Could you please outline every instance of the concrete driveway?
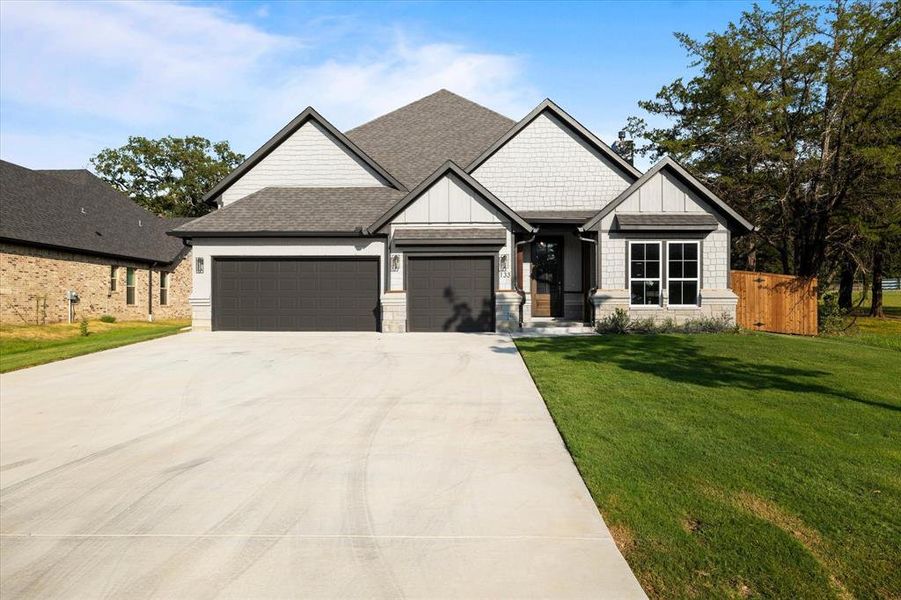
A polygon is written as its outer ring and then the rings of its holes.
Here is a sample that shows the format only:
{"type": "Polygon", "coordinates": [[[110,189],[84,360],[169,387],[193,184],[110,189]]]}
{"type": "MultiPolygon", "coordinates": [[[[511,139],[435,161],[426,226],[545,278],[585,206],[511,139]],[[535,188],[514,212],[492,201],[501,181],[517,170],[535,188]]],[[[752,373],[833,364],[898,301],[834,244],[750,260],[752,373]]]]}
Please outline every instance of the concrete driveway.
{"type": "Polygon", "coordinates": [[[264,334],[190,333],[3,375],[0,382],[0,595],[4,598],[59,597],[175,598],[318,597],[643,597],[643,593],[614,544],[510,339],[494,335],[264,334]]]}

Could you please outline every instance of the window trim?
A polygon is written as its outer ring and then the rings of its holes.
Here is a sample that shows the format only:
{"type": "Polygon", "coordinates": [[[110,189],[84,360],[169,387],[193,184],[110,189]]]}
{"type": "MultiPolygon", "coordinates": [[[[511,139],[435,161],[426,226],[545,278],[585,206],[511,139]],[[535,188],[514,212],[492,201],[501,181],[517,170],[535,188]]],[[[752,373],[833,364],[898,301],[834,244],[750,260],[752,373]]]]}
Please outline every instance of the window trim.
{"type": "Polygon", "coordinates": [[[160,271],[159,290],[159,306],[168,306],[168,301],[169,281],[171,273],[164,271],[160,271]]]}
{"type": "Polygon", "coordinates": [[[627,240],[626,272],[627,278],[627,288],[629,296],[629,309],[648,309],[655,310],[663,307],[664,275],[665,264],[663,259],[664,257],[663,240],[647,239],[649,240],[638,239],[634,240],[627,240]],[[634,281],[657,281],[659,285],[660,295],[660,299],[657,304],[632,304],[632,297],[631,286],[633,279],[631,269],[632,244],[657,244],[659,250],[658,255],[660,264],[659,273],[657,278],[635,278],[634,281]]]}
{"type": "Polygon", "coordinates": [[[110,294],[118,291],[118,285],[119,265],[110,265],[109,290],[110,294]]]}
{"type": "Polygon", "coordinates": [[[701,280],[701,240],[672,240],[666,242],[666,275],[667,307],[680,308],[698,308],[700,304],[701,280]],[[671,277],[669,272],[670,252],[670,248],[672,244],[694,244],[697,249],[696,255],[697,269],[696,277],[692,278],[680,277],[671,277]],[[673,304],[669,303],[669,282],[676,281],[683,282],[687,281],[696,283],[696,302],[692,304],[673,304]]]}
{"type": "Polygon", "coordinates": [[[126,267],[126,305],[131,306],[136,305],[136,298],[137,300],[136,291],[136,273],[136,269],[133,267],[126,267]],[[130,271],[132,278],[132,283],[130,286],[128,282],[129,277],[128,276],[130,271]],[[129,291],[131,291],[131,300],[129,303],[129,291]]]}

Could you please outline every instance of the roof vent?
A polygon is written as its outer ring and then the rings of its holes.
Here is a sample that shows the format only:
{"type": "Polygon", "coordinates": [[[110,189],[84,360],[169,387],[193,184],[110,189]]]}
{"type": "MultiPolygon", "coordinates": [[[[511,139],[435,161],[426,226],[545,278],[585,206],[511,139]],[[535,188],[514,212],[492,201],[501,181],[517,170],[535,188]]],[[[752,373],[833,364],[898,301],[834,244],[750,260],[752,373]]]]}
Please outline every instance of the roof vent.
{"type": "Polygon", "coordinates": [[[138,222],[138,226],[141,227],[142,227],[142,222],[139,218],[138,222]]]}
{"type": "Polygon", "coordinates": [[[81,207],[81,214],[86,214],[86,211],[84,207],[81,207]]]}

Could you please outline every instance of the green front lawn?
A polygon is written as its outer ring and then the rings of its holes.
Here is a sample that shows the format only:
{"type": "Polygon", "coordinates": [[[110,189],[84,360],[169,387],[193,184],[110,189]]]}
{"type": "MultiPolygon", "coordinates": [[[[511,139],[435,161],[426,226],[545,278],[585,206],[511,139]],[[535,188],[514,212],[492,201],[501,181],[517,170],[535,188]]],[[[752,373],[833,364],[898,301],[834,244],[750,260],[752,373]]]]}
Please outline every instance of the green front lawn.
{"type": "Polygon", "coordinates": [[[79,324],[57,324],[38,326],[0,326],[0,373],[37,365],[139,342],[177,333],[183,328],[189,325],[189,321],[179,321],[103,323],[99,321],[90,321],[88,327],[89,334],[85,337],[80,334],[79,324]]]}
{"type": "Polygon", "coordinates": [[[840,338],[806,338],[760,334],[573,337],[517,340],[518,346],[583,477],[623,553],[650,597],[664,598],[848,598],[901,597],[901,400],[898,390],[901,353],[840,338]]]}

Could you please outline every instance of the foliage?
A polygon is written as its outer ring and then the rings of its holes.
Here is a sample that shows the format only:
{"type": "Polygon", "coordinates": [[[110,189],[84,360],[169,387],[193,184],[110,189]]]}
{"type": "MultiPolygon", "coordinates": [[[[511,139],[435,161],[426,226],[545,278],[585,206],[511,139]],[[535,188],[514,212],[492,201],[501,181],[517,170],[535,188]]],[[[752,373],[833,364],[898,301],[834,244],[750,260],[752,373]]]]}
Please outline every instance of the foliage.
{"type": "Polygon", "coordinates": [[[100,316],[99,320],[104,323],[115,323],[116,321],[116,317],[111,315],[105,314],[101,316],[100,316]]]}
{"type": "Polygon", "coordinates": [[[179,138],[170,136],[155,140],[133,135],[123,147],[103,149],[90,160],[100,177],[147,209],[159,215],[185,217],[201,216],[214,208],[203,201],[204,195],[231,171],[244,160],[243,155],[234,152],[227,141],[212,143],[199,135],[179,138]]]}
{"type": "Polygon", "coordinates": [[[737,333],[739,328],[728,314],[724,313],[717,316],[704,316],[686,320],[683,324],[679,325],[670,317],[658,323],[652,316],[633,320],[626,309],[616,308],[614,312],[598,321],[596,331],[601,334],[649,334],[672,333],[737,333]]]}
{"type": "Polygon", "coordinates": [[[727,199],[758,227],[754,234],[740,240],[735,256],[739,265],[804,276],[830,275],[851,253],[865,265],[865,238],[882,238],[901,224],[898,211],[898,168],[901,163],[901,50],[901,3],[834,0],[832,4],[805,4],[797,0],[778,0],[771,9],[756,6],[721,33],[711,32],[702,41],[676,33],[696,69],[694,77],[677,79],[660,90],[654,100],[639,102],[640,108],[671,121],[668,127],[651,128],[641,119],[632,117],[626,129],[649,142],[638,150],[656,157],[668,153],[692,166],[720,196],[727,199]]]}
{"type": "Polygon", "coordinates": [[[80,322],[79,329],[81,336],[86,337],[89,335],[88,325],[88,321],[86,317],[83,317],[80,322]]]}
{"type": "Polygon", "coordinates": [[[847,311],[839,306],[838,297],[834,292],[827,292],[822,295],[818,308],[818,329],[821,334],[832,335],[839,334],[845,331],[848,327],[847,319],[848,315],[847,311]]]}
{"type": "Polygon", "coordinates": [[[614,312],[598,321],[596,327],[597,333],[623,334],[628,333],[631,319],[628,312],[621,308],[616,308],[614,312]]]}
{"type": "Polygon", "coordinates": [[[624,556],[651,598],[895,598],[901,588],[899,518],[901,483],[897,476],[901,398],[897,392],[898,353],[857,343],[853,336],[817,338],[751,333],[734,336],[598,336],[516,339],[523,357],[580,472],[624,556]]]}

